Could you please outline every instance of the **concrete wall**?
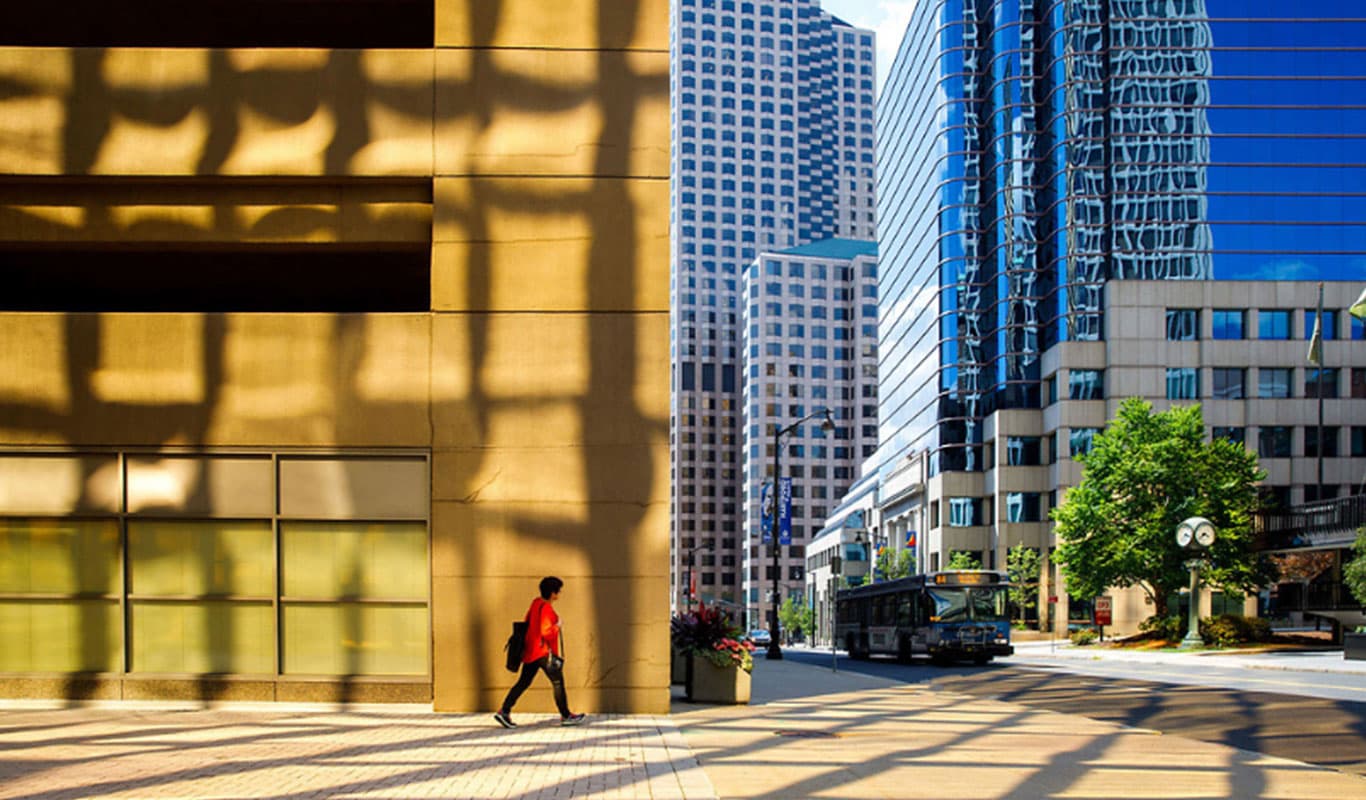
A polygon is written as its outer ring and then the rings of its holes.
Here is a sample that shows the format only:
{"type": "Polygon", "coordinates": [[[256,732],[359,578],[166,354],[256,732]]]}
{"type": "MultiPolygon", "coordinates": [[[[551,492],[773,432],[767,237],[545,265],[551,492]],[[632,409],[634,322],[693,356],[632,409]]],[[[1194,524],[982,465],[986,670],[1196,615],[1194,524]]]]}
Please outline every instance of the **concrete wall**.
{"type": "MultiPolygon", "coordinates": [[[[431,248],[431,311],[424,313],[0,313],[0,446],[12,452],[99,446],[162,448],[417,448],[431,452],[432,697],[439,710],[489,709],[514,680],[501,666],[503,640],[547,573],[562,576],[570,695],[576,709],[662,713],[668,706],[668,0],[435,1],[435,47],[411,50],[0,47],[0,249],[81,245],[113,251],[124,246],[236,248],[249,244],[431,248]]],[[[520,708],[550,710],[549,690],[537,686],[520,708]]]]}

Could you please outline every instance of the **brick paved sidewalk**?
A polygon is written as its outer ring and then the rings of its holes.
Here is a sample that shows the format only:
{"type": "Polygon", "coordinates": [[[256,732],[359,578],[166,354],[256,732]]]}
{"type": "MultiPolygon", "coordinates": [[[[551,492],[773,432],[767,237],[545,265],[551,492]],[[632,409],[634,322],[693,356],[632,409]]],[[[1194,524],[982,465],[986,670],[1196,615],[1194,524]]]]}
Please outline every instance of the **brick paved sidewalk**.
{"type": "Polygon", "coordinates": [[[556,717],[519,714],[520,729],[503,731],[488,715],[443,715],[372,710],[337,712],[315,709],[279,710],[172,710],[123,707],[0,711],[0,798],[412,798],[665,798],[683,800],[717,796],[668,717],[597,715],[584,727],[561,728],[556,717]]]}

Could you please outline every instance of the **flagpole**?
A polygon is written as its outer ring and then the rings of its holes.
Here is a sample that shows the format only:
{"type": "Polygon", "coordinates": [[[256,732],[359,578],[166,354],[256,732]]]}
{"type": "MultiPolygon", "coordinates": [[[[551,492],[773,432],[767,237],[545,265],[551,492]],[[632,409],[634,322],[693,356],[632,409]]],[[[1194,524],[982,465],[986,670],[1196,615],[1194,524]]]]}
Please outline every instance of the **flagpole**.
{"type": "Polygon", "coordinates": [[[1318,423],[1317,432],[1317,480],[1316,499],[1321,502],[1323,497],[1324,478],[1323,474],[1324,460],[1324,399],[1322,343],[1323,283],[1318,284],[1318,302],[1316,316],[1315,334],[1320,337],[1319,354],[1317,369],[1318,423]]]}

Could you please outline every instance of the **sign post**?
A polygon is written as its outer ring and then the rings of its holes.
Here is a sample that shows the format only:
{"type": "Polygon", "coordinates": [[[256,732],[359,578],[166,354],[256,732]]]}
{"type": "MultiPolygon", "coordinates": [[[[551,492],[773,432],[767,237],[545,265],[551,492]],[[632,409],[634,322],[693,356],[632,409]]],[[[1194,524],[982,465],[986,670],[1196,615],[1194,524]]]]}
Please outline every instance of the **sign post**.
{"type": "Polygon", "coordinates": [[[1100,640],[1104,642],[1104,627],[1112,624],[1112,597],[1108,596],[1100,596],[1094,599],[1094,620],[1100,631],[1100,640]]]}
{"type": "Polygon", "coordinates": [[[829,613],[832,657],[832,673],[837,673],[837,644],[836,637],[837,629],[836,625],[837,613],[837,594],[842,566],[842,560],[837,550],[831,561],[831,576],[829,590],[829,613]]]}

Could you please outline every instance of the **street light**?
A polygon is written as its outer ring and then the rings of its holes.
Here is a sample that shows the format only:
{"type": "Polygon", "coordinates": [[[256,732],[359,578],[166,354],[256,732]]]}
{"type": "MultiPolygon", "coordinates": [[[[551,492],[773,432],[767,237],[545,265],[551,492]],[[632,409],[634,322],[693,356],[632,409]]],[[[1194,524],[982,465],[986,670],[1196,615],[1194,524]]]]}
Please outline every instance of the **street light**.
{"type": "Polygon", "coordinates": [[[692,583],[692,568],[694,565],[694,553],[698,550],[714,550],[714,540],[707,540],[700,546],[692,547],[688,548],[686,579],[686,611],[690,613],[692,610],[693,590],[692,583]]]}
{"type": "Polygon", "coordinates": [[[773,465],[773,487],[771,495],[773,502],[773,512],[770,517],[771,521],[771,541],[773,574],[769,632],[770,638],[766,658],[770,660],[779,660],[783,658],[779,642],[778,608],[780,568],[779,557],[780,551],[779,522],[781,511],[779,504],[781,438],[794,431],[805,422],[819,416],[825,416],[820,426],[823,431],[828,432],[834,429],[834,422],[829,408],[821,408],[804,417],[784,428],[779,429],[775,422],[773,465]]]}

